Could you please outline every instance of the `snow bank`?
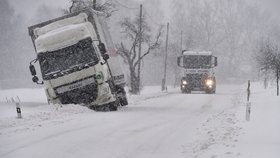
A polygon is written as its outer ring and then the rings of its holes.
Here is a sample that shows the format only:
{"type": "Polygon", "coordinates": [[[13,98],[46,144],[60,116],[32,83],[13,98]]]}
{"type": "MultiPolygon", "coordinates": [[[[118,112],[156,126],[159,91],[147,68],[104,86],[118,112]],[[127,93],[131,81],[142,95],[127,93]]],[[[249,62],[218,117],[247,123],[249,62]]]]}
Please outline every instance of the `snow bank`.
{"type": "Polygon", "coordinates": [[[0,157],[64,157],[99,157],[103,158],[120,157],[131,157],[138,158],[143,157],[166,158],[170,157],[207,158],[278,158],[280,154],[280,123],[280,97],[275,97],[275,89],[264,90],[259,84],[251,84],[252,95],[251,99],[252,105],[251,121],[245,121],[246,97],[246,85],[218,85],[217,94],[213,95],[199,93],[191,94],[181,94],[178,88],[169,88],[168,92],[161,92],[160,86],[150,87],[145,87],[140,96],[129,95],[129,106],[120,108],[118,112],[95,112],[85,107],[77,105],[68,105],[58,106],[46,104],[44,89],[28,89],[0,91],[0,97],[2,101],[0,105],[0,157]],[[22,102],[23,119],[16,119],[15,105],[5,103],[5,97],[18,96],[26,102],[22,102]]]}
{"type": "Polygon", "coordinates": [[[251,99],[251,105],[252,103],[251,112],[251,119],[249,122],[245,121],[245,108],[246,110],[245,104],[239,108],[238,115],[241,120],[244,120],[240,124],[244,130],[244,134],[240,135],[240,140],[238,144],[238,148],[235,150],[240,150],[242,154],[239,156],[242,158],[279,158],[280,156],[280,97],[277,97],[275,88],[273,87],[267,90],[263,89],[262,85],[256,83],[251,85],[251,91],[252,92],[251,99]]]}
{"type": "Polygon", "coordinates": [[[8,100],[12,100],[10,99],[13,98],[17,100],[17,98],[19,98],[21,102],[42,103],[47,103],[47,99],[45,95],[44,89],[42,88],[40,89],[17,89],[1,90],[0,93],[0,102],[7,102],[7,98],[8,100]]]}

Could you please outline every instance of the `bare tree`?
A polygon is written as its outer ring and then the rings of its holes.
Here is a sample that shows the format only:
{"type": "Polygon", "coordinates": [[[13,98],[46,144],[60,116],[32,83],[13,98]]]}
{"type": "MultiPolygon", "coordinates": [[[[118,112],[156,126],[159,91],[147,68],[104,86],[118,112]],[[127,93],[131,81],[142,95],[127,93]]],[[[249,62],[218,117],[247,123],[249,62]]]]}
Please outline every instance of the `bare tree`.
{"type": "Polygon", "coordinates": [[[158,31],[153,40],[152,39],[152,34],[149,26],[148,25],[144,16],[142,19],[142,27],[141,38],[140,37],[139,26],[140,22],[140,18],[133,19],[127,18],[123,19],[120,23],[121,27],[123,30],[122,32],[124,36],[128,41],[125,43],[121,43],[117,46],[118,48],[118,53],[123,59],[126,64],[128,64],[129,69],[130,73],[130,92],[133,94],[139,94],[140,90],[140,86],[139,77],[136,70],[140,63],[144,58],[146,56],[152,52],[150,51],[152,51],[160,47],[161,41],[160,43],[160,39],[162,32],[162,27],[160,27],[158,31]],[[139,51],[138,53],[139,43],[141,39],[142,46],[144,48],[145,48],[142,53],[140,58],[138,58],[139,51]]]}
{"type": "Polygon", "coordinates": [[[107,0],[103,3],[101,3],[95,0],[71,0],[72,4],[72,6],[68,9],[70,10],[64,10],[64,13],[67,14],[71,12],[75,12],[86,8],[92,8],[97,11],[103,12],[107,17],[109,17],[111,16],[113,12],[117,11],[116,6],[116,4],[111,1],[113,0],[107,0]]]}
{"type": "Polygon", "coordinates": [[[274,43],[269,40],[266,41],[261,43],[259,51],[256,57],[256,61],[258,65],[258,67],[260,71],[264,71],[267,73],[268,71],[275,75],[277,88],[277,96],[279,96],[279,87],[280,69],[280,52],[279,45],[278,45],[274,43]]]}

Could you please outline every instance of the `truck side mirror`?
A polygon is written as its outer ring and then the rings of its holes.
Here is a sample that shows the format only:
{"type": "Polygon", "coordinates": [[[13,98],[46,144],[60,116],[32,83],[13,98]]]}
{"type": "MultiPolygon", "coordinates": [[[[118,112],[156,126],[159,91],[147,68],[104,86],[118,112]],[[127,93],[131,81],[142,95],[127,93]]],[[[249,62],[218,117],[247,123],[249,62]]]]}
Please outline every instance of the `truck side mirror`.
{"type": "Polygon", "coordinates": [[[41,83],[38,83],[39,79],[37,76],[33,76],[32,81],[35,83],[40,84],[44,84],[43,80],[41,83]]]}
{"type": "Polygon", "coordinates": [[[103,57],[104,60],[106,61],[110,58],[108,54],[104,54],[103,57]]]}
{"type": "Polygon", "coordinates": [[[214,63],[215,67],[218,66],[218,61],[216,56],[215,59],[214,63]]]}
{"type": "Polygon", "coordinates": [[[34,83],[38,83],[39,80],[37,76],[33,76],[32,80],[34,83]]]}
{"type": "Polygon", "coordinates": [[[102,56],[105,54],[106,54],[107,50],[106,49],[105,44],[100,42],[98,45],[98,47],[102,56]]]}
{"type": "Polygon", "coordinates": [[[36,75],[36,71],[34,65],[30,65],[29,68],[32,76],[35,76],[36,75]]]}

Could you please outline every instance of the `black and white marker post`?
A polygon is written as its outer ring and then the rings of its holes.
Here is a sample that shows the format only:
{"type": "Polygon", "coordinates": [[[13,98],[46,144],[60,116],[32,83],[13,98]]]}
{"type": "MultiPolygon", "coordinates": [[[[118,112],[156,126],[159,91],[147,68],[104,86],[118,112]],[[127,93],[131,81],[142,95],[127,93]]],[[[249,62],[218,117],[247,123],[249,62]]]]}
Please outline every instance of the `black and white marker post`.
{"type": "Polygon", "coordinates": [[[248,82],[247,94],[247,98],[246,113],[246,120],[249,121],[250,121],[251,106],[250,97],[251,92],[250,89],[250,79],[248,82]]]}
{"type": "Polygon", "coordinates": [[[17,117],[19,119],[23,118],[22,117],[21,112],[20,103],[19,102],[15,102],[16,105],[17,117]]]}

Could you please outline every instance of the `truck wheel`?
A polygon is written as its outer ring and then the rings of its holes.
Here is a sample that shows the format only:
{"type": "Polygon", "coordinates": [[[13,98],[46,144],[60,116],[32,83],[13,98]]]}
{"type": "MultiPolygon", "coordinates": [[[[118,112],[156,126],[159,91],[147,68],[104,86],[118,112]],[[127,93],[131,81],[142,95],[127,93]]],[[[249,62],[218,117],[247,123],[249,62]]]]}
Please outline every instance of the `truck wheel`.
{"type": "Polygon", "coordinates": [[[125,89],[122,87],[117,87],[117,95],[119,99],[119,102],[121,106],[125,106],[128,105],[128,99],[127,98],[125,89]]]}
{"type": "Polygon", "coordinates": [[[99,112],[106,112],[113,111],[117,111],[118,109],[119,102],[118,101],[114,101],[116,102],[109,103],[105,105],[99,106],[93,105],[89,106],[89,109],[99,112]]]}
{"type": "Polygon", "coordinates": [[[125,106],[128,105],[128,101],[126,96],[122,98],[120,98],[120,102],[121,106],[125,106]]]}
{"type": "Polygon", "coordinates": [[[187,89],[183,90],[182,89],[182,93],[189,94],[191,93],[191,90],[185,90],[187,89]]]}
{"type": "Polygon", "coordinates": [[[217,92],[214,90],[206,90],[206,93],[209,94],[215,94],[217,92]]]}
{"type": "Polygon", "coordinates": [[[116,102],[109,103],[108,108],[109,106],[109,111],[117,111],[118,110],[119,102],[118,101],[114,101],[116,102]]]}
{"type": "Polygon", "coordinates": [[[110,111],[117,111],[118,110],[118,106],[119,102],[118,101],[114,101],[116,102],[108,103],[108,104],[103,106],[99,109],[97,111],[109,112],[110,111]]]}

